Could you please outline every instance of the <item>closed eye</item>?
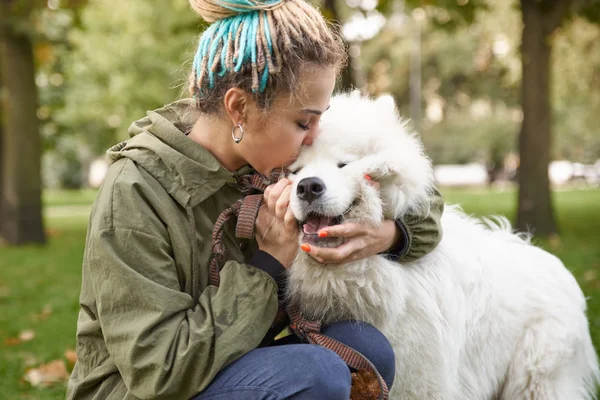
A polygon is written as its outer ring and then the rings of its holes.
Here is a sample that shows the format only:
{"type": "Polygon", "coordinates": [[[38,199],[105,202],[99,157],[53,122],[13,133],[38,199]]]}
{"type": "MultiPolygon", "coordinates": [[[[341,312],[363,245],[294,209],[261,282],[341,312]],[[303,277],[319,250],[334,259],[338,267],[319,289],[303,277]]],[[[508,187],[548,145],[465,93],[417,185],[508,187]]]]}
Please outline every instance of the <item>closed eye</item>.
{"type": "Polygon", "coordinates": [[[306,131],[310,130],[310,126],[309,128],[308,124],[305,125],[299,122],[297,122],[298,127],[303,130],[306,131]]]}
{"type": "Polygon", "coordinates": [[[290,171],[290,173],[295,175],[296,174],[300,172],[302,168],[303,167],[299,167],[295,169],[290,171]]]}
{"type": "Polygon", "coordinates": [[[341,162],[337,164],[337,165],[338,168],[342,168],[346,166],[347,164],[348,163],[341,162]]]}

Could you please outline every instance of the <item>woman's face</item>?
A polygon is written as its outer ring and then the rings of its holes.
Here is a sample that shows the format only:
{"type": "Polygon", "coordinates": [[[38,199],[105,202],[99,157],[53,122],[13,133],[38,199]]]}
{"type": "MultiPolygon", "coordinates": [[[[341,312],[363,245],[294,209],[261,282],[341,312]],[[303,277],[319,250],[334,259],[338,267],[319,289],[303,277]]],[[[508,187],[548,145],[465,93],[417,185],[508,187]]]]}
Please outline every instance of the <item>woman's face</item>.
{"type": "Polygon", "coordinates": [[[297,157],[302,146],[310,146],[318,133],[321,115],[328,109],[330,100],[334,89],[336,76],[334,67],[311,67],[300,72],[296,91],[293,95],[283,94],[277,96],[266,114],[256,106],[251,106],[244,129],[249,133],[245,138],[246,142],[244,159],[260,173],[269,176],[273,169],[289,166],[297,157]]]}

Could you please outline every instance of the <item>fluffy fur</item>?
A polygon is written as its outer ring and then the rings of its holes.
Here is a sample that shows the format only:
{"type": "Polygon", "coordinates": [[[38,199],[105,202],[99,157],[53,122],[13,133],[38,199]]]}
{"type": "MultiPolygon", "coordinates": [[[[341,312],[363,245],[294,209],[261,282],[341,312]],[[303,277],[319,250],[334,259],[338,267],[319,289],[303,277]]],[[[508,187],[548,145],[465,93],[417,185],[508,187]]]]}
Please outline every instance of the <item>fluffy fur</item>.
{"type": "MultiPolygon", "coordinates": [[[[350,319],[366,321],[380,329],[392,343],[396,356],[397,372],[390,399],[439,400],[500,399],[573,400],[594,399],[600,376],[596,354],[589,335],[585,298],[573,276],[556,257],[530,244],[521,236],[512,233],[507,219],[481,221],[468,217],[457,206],[447,206],[442,219],[444,238],[434,251],[416,262],[398,263],[376,256],[339,266],[320,264],[304,253],[299,254],[289,272],[289,300],[298,304],[305,316],[329,322],[350,319]]],[[[398,117],[390,97],[371,100],[352,94],[335,97],[321,123],[322,134],[310,148],[305,148],[292,168],[294,184],[291,202],[292,211],[300,222],[313,215],[342,216],[344,221],[369,221],[376,224],[383,220],[400,218],[411,210],[426,208],[433,181],[431,164],[419,140],[398,117]],[[325,185],[322,195],[310,203],[297,197],[297,184],[306,177],[319,177],[325,185]],[[381,183],[380,194],[363,179],[366,172],[381,183]]],[[[340,241],[306,236],[303,240],[326,246],[336,246],[340,241]]]]}

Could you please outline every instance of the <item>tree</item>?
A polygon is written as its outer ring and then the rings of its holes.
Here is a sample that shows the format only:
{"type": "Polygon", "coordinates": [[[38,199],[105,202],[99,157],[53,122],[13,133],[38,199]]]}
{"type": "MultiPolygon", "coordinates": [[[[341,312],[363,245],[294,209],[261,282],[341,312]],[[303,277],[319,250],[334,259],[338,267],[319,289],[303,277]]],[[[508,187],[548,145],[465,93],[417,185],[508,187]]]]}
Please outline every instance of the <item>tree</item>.
{"type": "MultiPolygon", "coordinates": [[[[522,62],[521,101],[523,120],[519,136],[520,165],[519,170],[519,197],[517,219],[517,227],[522,230],[533,229],[537,235],[548,236],[557,232],[551,199],[548,172],[551,150],[551,130],[552,124],[550,83],[551,77],[550,65],[553,34],[570,16],[580,14],[595,22],[600,22],[600,0],[519,0],[522,16],[523,25],[521,55],[522,62]]],[[[443,25],[452,27],[465,23],[470,24],[475,20],[478,10],[487,7],[485,0],[462,1],[445,0],[405,0],[406,4],[412,7],[422,7],[432,14],[439,15],[439,10],[444,10],[443,25]]],[[[378,6],[384,12],[391,10],[392,0],[382,0],[378,6]]]]}
{"type": "Polygon", "coordinates": [[[523,23],[522,44],[522,94],[523,121],[519,139],[520,156],[519,177],[519,189],[517,227],[522,230],[533,228],[538,235],[546,236],[558,233],[553,210],[548,172],[551,150],[552,117],[550,100],[551,96],[551,74],[550,65],[552,45],[552,35],[569,16],[585,8],[591,16],[596,12],[595,7],[599,7],[599,2],[595,0],[582,1],[568,0],[520,0],[523,23]]]}
{"type": "MultiPolygon", "coordinates": [[[[455,22],[451,24],[446,13],[431,12],[421,24],[420,42],[423,113],[424,117],[419,132],[429,155],[435,164],[483,162],[490,165],[490,173],[495,173],[493,166],[502,167],[506,155],[515,151],[516,134],[520,123],[519,116],[518,92],[520,69],[517,64],[519,59],[515,36],[504,33],[520,22],[517,13],[505,3],[497,2],[478,12],[475,25],[455,22]],[[498,51],[498,43],[504,46],[498,51]],[[439,26],[443,20],[444,28],[439,26]]],[[[375,95],[385,92],[393,94],[402,115],[409,115],[412,87],[410,83],[414,42],[413,32],[417,25],[409,17],[396,14],[378,36],[363,46],[362,61],[369,73],[368,82],[369,92],[375,95]]]]}
{"type": "Polygon", "coordinates": [[[191,70],[191,63],[204,22],[191,10],[187,0],[179,0],[167,2],[103,0],[98,2],[90,2],[80,14],[81,28],[73,29],[70,35],[73,49],[65,58],[65,81],[67,85],[65,96],[65,107],[55,114],[58,124],[64,128],[63,136],[78,136],[97,154],[101,154],[118,141],[126,139],[129,125],[134,121],[144,116],[146,110],[155,109],[180,97],[182,92],[187,93],[188,74],[191,70]],[[137,24],[130,21],[142,21],[137,24]]]}
{"type": "MultiPolygon", "coordinates": [[[[3,119],[4,99],[3,94],[4,92],[2,84],[2,68],[0,68],[0,190],[3,188],[3,166],[4,162],[3,161],[4,156],[3,149],[4,138],[3,119]]],[[[3,196],[1,192],[0,193],[0,218],[2,218],[4,214],[3,209],[3,196]]],[[[0,244],[2,244],[3,238],[2,229],[2,225],[0,222],[0,244]]],[[[0,46],[0,65],[2,65],[2,46],[0,46]]],[[[0,29],[0,35],[2,34],[0,29]]]]}
{"type": "MultiPolygon", "coordinates": [[[[42,141],[40,136],[38,116],[38,92],[36,82],[36,65],[34,53],[34,44],[44,40],[44,32],[38,31],[37,17],[41,11],[47,9],[52,2],[54,8],[60,3],[40,0],[6,0],[0,3],[0,66],[4,96],[2,107],[2,142],[0,160],[2,164],[1,194],[0,199],[0,234],[7,243],[17,245],[27,243],[45,243],[45,236],[43,226],[41,192],[42,188],[41,173],[41,163],[42,141]]],[[[67,0],[62,2],[62,7],[75,9],[83,5],[85,0],[67,0]]]]}
{"type": "Polygon", "coordinates": [[[600,136],[598,132],[598,112],[600,106],[600,43],[597,38],[600,37],[600,24],[595,24],[578,15],[573,21],[561,28],[559,33],[555,35],[553,43],[552,72],[552,109],[554,117],[553,154],[557,159],[566,159],[587,164],[594,164],[600,157],[600,136]]]}
{"type": "Polygon", "coordinates": [[[45,242],[41,208],[41,141],[38,128],[37,109],[37,89],[35,83],[35,68],[31,35],[17,24],[10,24],[7,16],[16,17],[17,20],[28,20],[33,2],[8,0],[2,3],[0,8],[4,17],[0,37],[0,45],[2,49],[1,67],[3,80],[2,84],[6,94],[3,110],[3,142],[1,159],[3,163],[2,196],[2,213],[0,220],[3,238],[10,244],[20,244],[29,242],[40,243],[45,242]]]}
{"type": "MultiPolygon", "coordinates": [[[[339,25],[343,24],[344,19],[340,10],[340,3],[336,0],[324,0],[321,10],[326,19],[327,19],[333,23],[339,25]]],[[[353,71],[353,59],[350,55],[347,60],[347,64],[341,73],[341,77],[339,83],[339,90],[343,91],[347,91],[352,89],[356,86],[353,71]]]]}

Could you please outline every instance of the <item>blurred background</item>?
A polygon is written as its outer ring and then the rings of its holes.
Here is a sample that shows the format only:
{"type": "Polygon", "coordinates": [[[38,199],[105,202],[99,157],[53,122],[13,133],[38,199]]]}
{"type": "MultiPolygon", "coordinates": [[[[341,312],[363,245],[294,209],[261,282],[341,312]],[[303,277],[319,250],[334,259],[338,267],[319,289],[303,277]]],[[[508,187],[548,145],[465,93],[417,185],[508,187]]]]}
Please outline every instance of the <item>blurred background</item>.
{"type": "MultiPolygon", "coordinates": [[[[351,59],[339,82],[339,90],[355,87],[371,95],[392,94],[403,116],[411,119],[435,165],[435,177],[447,202],[461,204],[467,212],[477,215],[500,214],[508,216],[519,229],[534,232],[534,243],[558,255],[575,275],[589,299],[590,324],[595,343],[600,344],[600,52],[600,0],[315,0],[329,20],[340,22],[351,59]]],[[[205,26],[184,0],[157,1],[141,0],[3,0],[0,4],[0,290],[0,398],[47,399],[64,398],[66,380],[76,357],[74,350],[83,249],[91,203],[108,167],[104,153],[110,145],[126,139],[128,125],[145,113],[182,96],[199,34],[205,26]]]]}

